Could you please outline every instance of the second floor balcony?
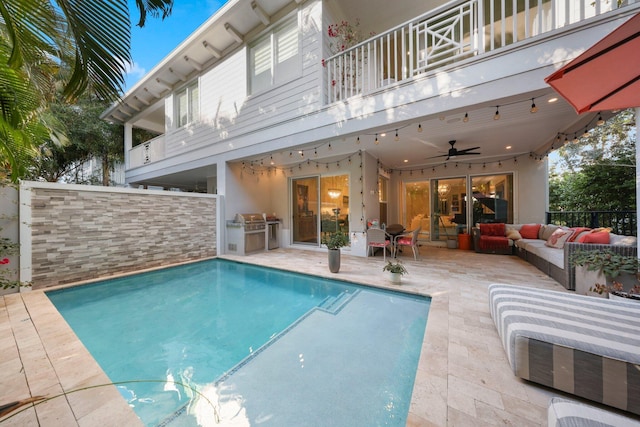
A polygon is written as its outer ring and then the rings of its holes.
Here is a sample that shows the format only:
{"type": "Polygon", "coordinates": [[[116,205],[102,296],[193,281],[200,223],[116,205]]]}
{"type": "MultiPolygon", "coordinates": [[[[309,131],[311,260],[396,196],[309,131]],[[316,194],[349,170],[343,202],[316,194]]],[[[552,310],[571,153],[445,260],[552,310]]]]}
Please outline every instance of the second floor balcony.
{"type": "Polygon", "coordinates": [[[546,35],[629,4],[635,1],[597,0],[593,1],[575,0],[468,0],[448,3],[419,16],[405,23],[376,35],[350,48],[348,41],[338,39],[332,46],[338,46],[339,52],[322,61],[325,68],[326,101],[330,103],[346,99],[353,96],[367,94],[394,84],[411,80],[421,75],[432,73],[442,67],[487,53],[496,51],[519,42],[546,35]]]}

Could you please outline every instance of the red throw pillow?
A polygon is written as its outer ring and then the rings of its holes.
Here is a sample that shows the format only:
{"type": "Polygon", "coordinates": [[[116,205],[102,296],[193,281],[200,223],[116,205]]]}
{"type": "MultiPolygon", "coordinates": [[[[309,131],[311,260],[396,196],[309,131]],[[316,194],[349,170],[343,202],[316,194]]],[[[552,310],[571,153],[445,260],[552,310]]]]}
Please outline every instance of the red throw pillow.
{"type": "Polygon", "coordinates": [[[581,238],[581,243],[607,244],[611,243],[610,242],[610,235],[608,231],[601,231],[597,232],[592,232],[585,235],[581,238]]]}
{"type": "Polygon", "coordinates": [[[587,227],[575,227],[570,229],[573,230],[573,234],[571,235],[567,241],[568,242],[574,242],[580,235],[582,233],[589,231],[591,231],[591,229],[587,227]]]}
{"type": "Polygon", "coordinates": [[[486,236],[499,236],[504,237],[506,232],[505,225],[504,223],[480,223],[480,229],[481,235],[486,236]]]}
{"type": "Polygon", "coordinates": [[[538,237],[538,233],[541,227],[541,224],[526,224],[521,227],[519,231],[522,238],[527,239],[537,239],[538,237]]]}

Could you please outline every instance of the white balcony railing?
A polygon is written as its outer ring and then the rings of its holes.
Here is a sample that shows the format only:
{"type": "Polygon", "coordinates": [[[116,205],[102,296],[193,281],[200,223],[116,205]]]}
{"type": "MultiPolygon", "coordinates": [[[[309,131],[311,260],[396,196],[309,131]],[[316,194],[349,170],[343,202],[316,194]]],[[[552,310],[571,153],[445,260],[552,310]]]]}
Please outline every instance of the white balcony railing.
{"type": "Polygon", "coordinates": [[[129,153],[129,162],[128,169],[130,169],[148,164],[165,158],[165,135],[160,135],[131,149],[129,153]]]}
{"type": "Polygon", "coordinates": [[[640,0],[522,0],[468,0],[448,4],[418,17],[411,21],[378,35],[328,58],[324,63],[326,70],[327,102],[330,103],[373,91],[450,63],[487,52],[587,19],[640,0]]]}

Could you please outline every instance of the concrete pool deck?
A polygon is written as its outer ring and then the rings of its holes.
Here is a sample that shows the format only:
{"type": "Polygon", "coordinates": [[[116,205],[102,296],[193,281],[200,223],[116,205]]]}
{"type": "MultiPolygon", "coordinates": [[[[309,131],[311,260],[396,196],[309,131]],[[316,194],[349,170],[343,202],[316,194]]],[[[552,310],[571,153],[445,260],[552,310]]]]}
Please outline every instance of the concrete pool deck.
{"type": "MultiPolygon", "coordinates": [[[[513,375],[489,313],[487,286],[494,282],[564,291],[563,287],[529,264],[514,256],[478,254],[471,251],[422,246],[418,262],[408,253],[399,257],[409,271],[400,287],[391,284],[382,271],[382,256],[363,258],[343,254],[340,272],[334,275],[328,271],[326,251],[307,251],[295,249],[282,249],[245,256],[221,256],[223,258],[431,296],[432,301],[409,413],[408,426],[546,426],[548,399],[560,393],[521,380],[513,375]]],[[[41,290],[3,296],[0,304],[0,405],[38,395],[49,397],[69,393],[41,404],[25,406],[26,410],[11,418],[0,418],[0,427],[32,425],[51,426],[69,426],[142,425],[114,386],[104,386],[109,380],[41,290]]]]}

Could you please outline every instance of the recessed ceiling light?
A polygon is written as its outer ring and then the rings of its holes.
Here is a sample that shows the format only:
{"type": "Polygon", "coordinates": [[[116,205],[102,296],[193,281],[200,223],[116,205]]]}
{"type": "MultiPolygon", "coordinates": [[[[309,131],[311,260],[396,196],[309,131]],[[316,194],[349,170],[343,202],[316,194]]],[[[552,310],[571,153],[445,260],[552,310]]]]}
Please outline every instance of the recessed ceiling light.
{"type": "Polygon", "coordinates": [[[510,145],[508,146],[504,147],[508,150],[512,149],[512,146],[510,145]]]}
{"type": "Polygon", "coordinates": [[[405,163],[408,163],[409,161],[410,160],[406,159],[402,161],[405,163]]]}
{"type": "Polygon", "coordinates": [[[557,97],[553,97],[549,99],[548,102],[549,103],[553,103],[558,101],[558,98],[557,97]]]}

